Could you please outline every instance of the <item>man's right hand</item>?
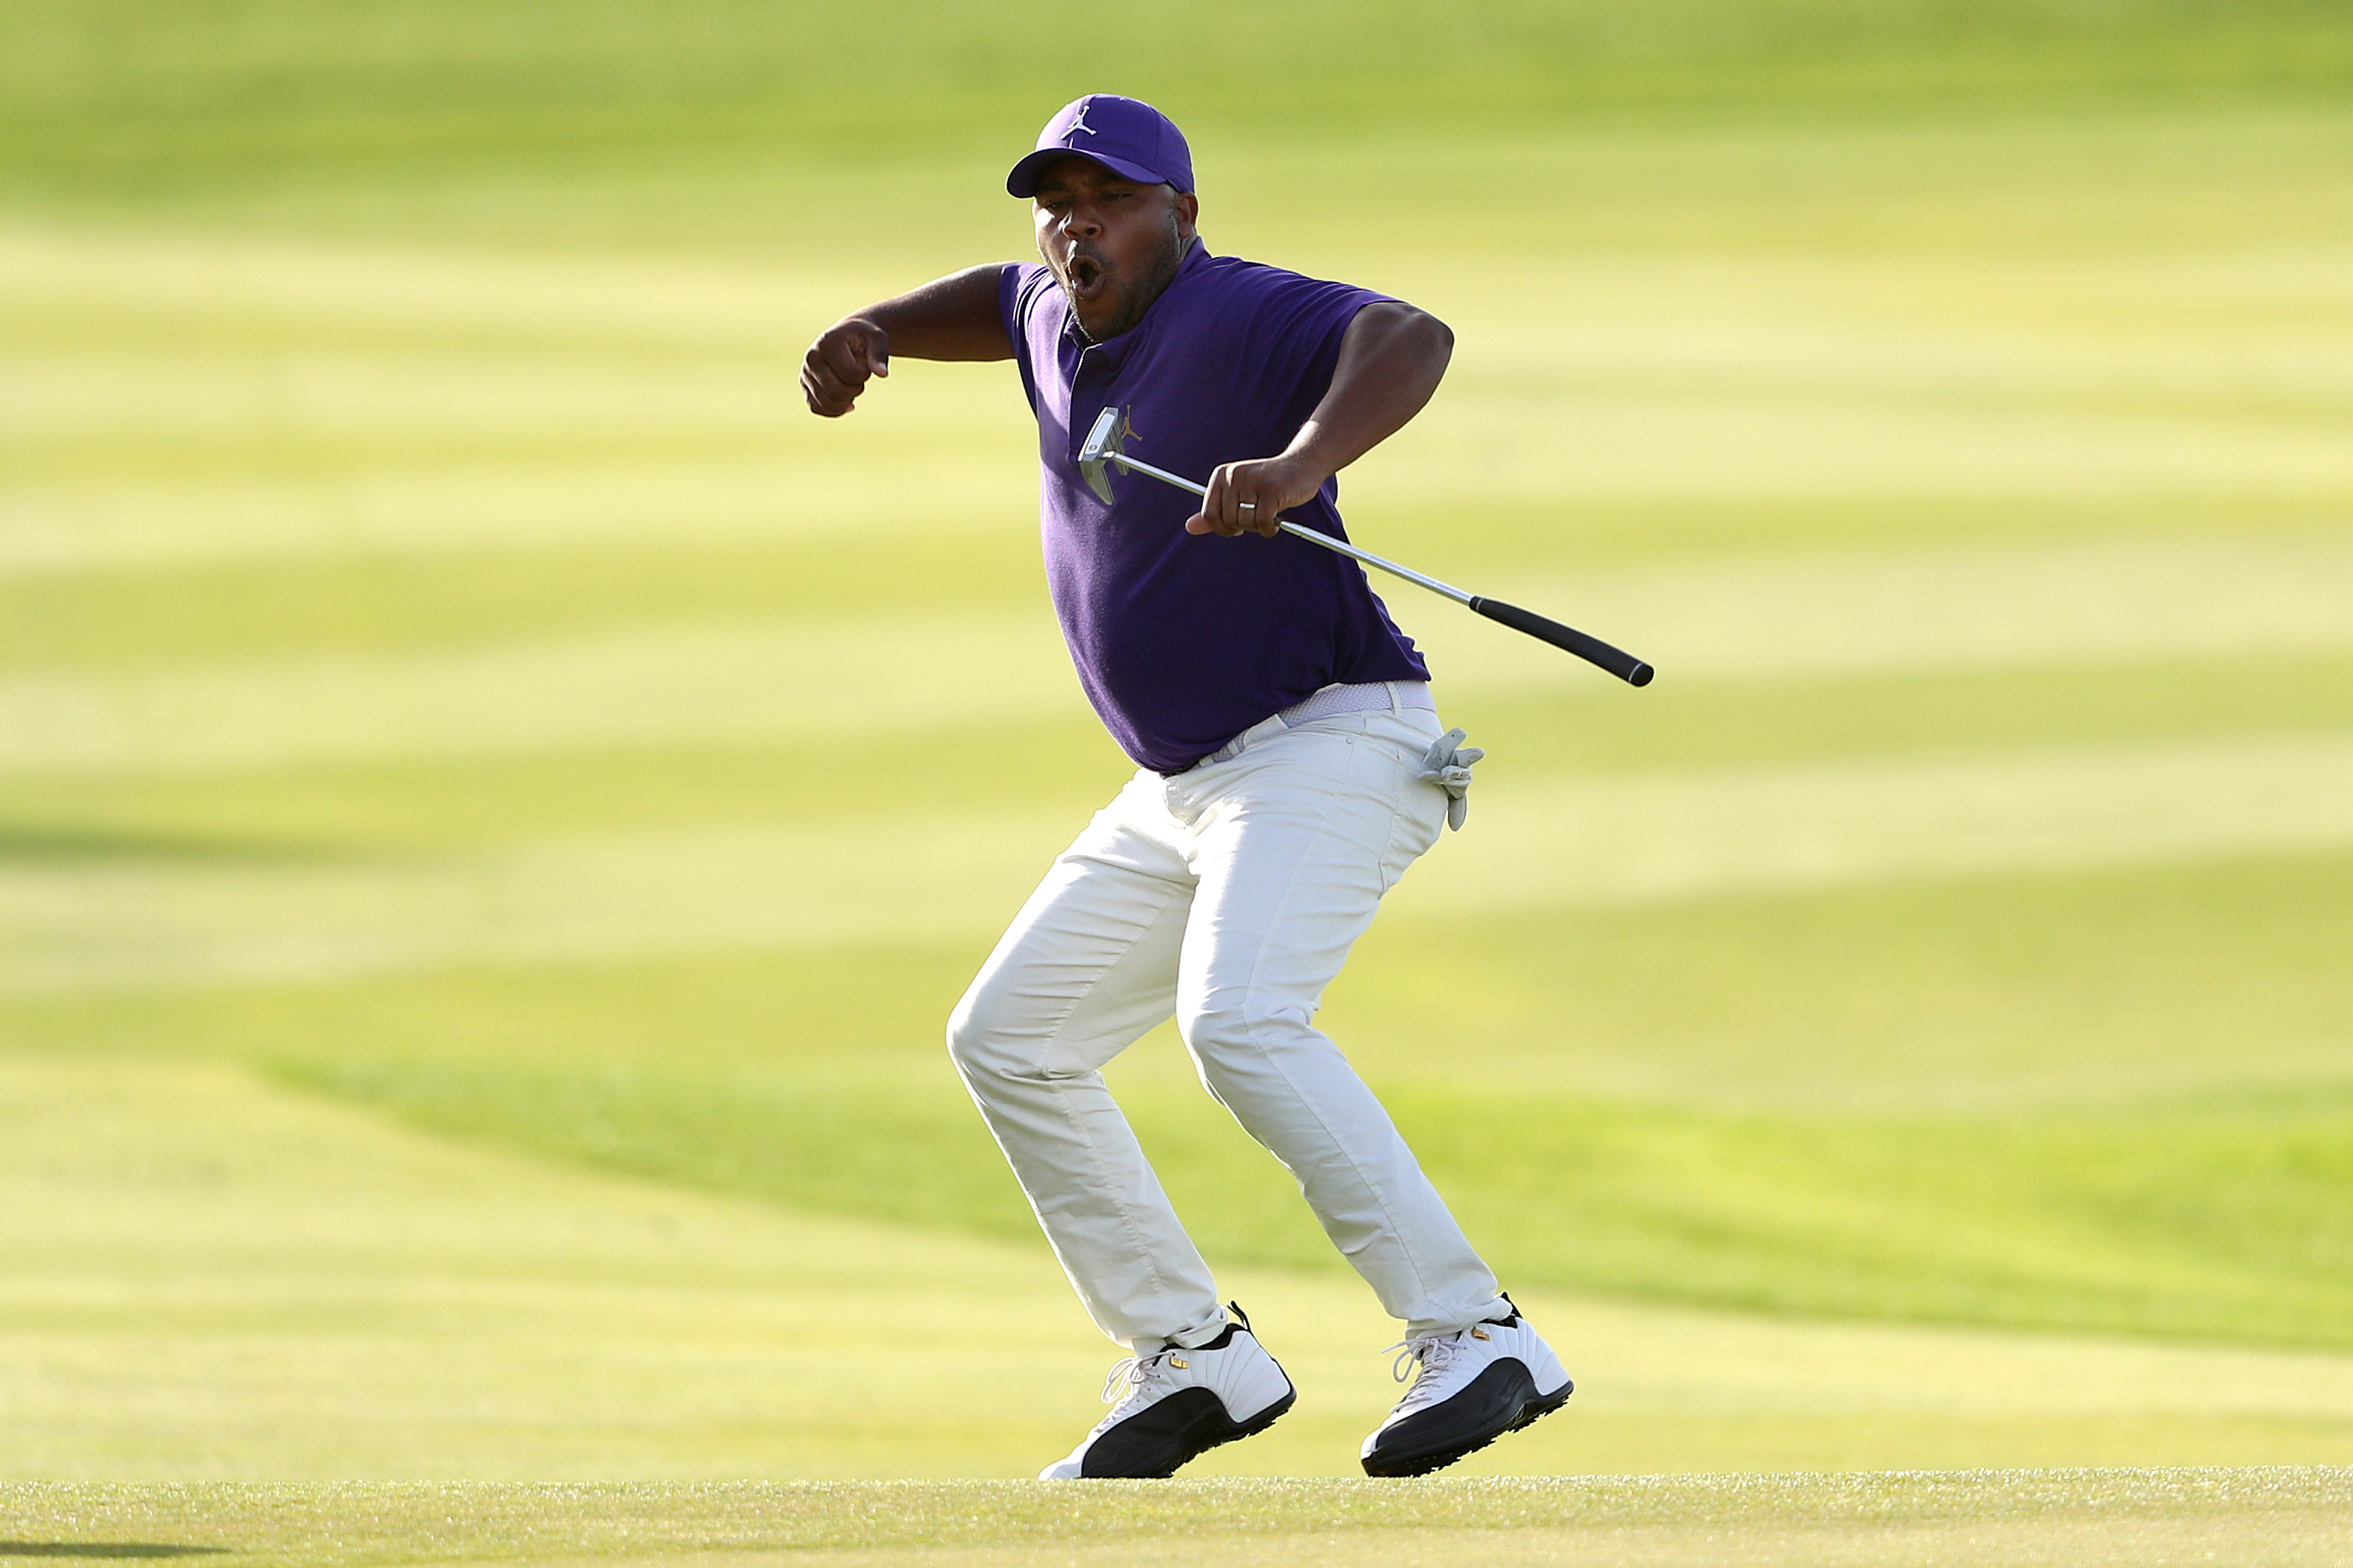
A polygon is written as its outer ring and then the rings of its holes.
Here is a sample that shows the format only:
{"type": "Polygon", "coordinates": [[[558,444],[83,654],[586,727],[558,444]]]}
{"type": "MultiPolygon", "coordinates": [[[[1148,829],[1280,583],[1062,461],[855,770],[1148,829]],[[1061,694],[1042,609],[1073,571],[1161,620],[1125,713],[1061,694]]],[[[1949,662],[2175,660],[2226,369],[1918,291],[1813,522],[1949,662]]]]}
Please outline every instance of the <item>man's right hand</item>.
{"type": "Polygon", "coordinates": [[[873,321],[861,317],[849,317],[827,329],[808,348],[801,367],[800,384],[810,412],[824,417],[839,417],[851,411],[871,376],[889,376],[890,335],[873,321]]]}

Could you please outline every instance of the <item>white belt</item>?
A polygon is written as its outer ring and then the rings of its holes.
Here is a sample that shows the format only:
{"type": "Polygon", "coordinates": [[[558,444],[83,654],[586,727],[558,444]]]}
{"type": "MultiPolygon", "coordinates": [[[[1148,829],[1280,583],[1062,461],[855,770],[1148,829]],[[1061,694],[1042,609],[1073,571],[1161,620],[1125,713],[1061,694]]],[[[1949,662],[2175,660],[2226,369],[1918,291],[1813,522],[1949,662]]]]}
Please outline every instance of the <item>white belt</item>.
{"type": "Polygon", "coordinates": [[[1372,683],[1328,685],[1236,736],[1193,765],[1211,765],[1230,760],[1257,742],[1307,721],[1345,713],[1378,710],[1436,710],[1426,681],[1401,680],[1372,683]]]}

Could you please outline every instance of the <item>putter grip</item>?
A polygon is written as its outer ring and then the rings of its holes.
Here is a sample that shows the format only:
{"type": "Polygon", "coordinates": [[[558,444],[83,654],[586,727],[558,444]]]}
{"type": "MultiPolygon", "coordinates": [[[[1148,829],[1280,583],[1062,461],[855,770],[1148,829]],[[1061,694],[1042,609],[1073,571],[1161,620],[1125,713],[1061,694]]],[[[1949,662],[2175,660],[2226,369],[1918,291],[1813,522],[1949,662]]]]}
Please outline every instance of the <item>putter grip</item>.
{"type": "Polygon", "coordinates": [[[1639,688],[1649,684],[1655,674],[1651,666],[1623,650],[1584,633],[1514,605],[1473,595],[1468,606],[1486,617],[1567,651],[1639,688]]]}

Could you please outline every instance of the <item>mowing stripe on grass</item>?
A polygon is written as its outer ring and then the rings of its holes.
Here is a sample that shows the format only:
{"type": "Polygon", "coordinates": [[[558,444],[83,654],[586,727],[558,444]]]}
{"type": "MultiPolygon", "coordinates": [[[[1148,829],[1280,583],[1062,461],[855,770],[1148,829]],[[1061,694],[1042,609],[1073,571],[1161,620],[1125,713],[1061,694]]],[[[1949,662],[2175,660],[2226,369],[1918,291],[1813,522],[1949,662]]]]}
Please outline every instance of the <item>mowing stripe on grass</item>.
{"type": "MultiPolygon", "coordinates": [[[[36,991],[112,985],[238,982],[489,963],[985,933],[1004,920],[1081,822],[1065,813],[1033,812],[727,829],[555,841],[469,859],[180,864],[112,860],[104,865],[0,867],[0,990],[36,991]]],[[[1475,791],[1472,830],[1444,842],[1396,896],[1416,912],[1622,904],[1906,877],[1989,874],[2329,847],[2353,841],[2353,737],[2325,733],[2227,744],[2143,746],[1629,778],[1475,791]]]]}
{"type": "Polygon", "coordinates": [[[2032,382],[1944,398],[1796,388],[1780,379],[1672,388],[1598,383],[1532,388],[1471,375],[1453,386],[1417,420],[1415,443],[1427,443],[1431,458],[1383,469],[1385,484],[1415,500],[1461,500],[1466,488],[1458,456],[1451,469],[1436,454],[1479,453],[1474,495],[1559,502],[1563,497],[1605,499],[2068,498],[2306,498],[2339,502],[2353,488],[2353,444],[2343,439],[2342,415],[2322,401],[2287,419],[2264,418],[2262,409],[2043,407],[2032,382]]]}
{"type": "Polygon", "coordinates": [[[868,461],[819,463],[763,455],[623,460],[585,449],[563,460],[445,466],[414,461],[374,465],[327,479],[188,478],[143,486],[114,479],[94,486],[16,488],[0,509],[0,576],[248,560],[301,560],[393,553],[449,555],[520,549],[577,550],[663,540],[706,543],[747,538],[786,541],[833,531],[853,517],[860,534],[897,548],[918,547],[905,536],[937,530],[1002,529],[1012,549],[1031,548],[1030,465],[1018,445],[942,437],[934,450],[954,453],[955,466],[900,466],[881,484],[868,461]]]}
{"type": "Polygon", "coordinates": [[[2147,407],[2156,399],[2210,408],[2241,397],[2249,410],[2306,404],[2314,414],[2353,404],[2353,371],[2340,319],[2353,250],[2340,244],[2264,247],[2193,257],[1901,258],[1649,256],[1634,260],[1580,256],[1571,264],[1579,279],[1613,301],[1613,313],[1511,324],[1471,316],[1470,375],[1560,386],[1611,377],[1668,386],[1768,379],[1799,391],[1942,398],[2031,389],[2046,399],[2147,407]],[[1971,331],[1951,323],[1954,309],[2000,301],[2024,313],[1971,331]],[[2084,303],[2131,300],[2138,321],[2091,317],[2084,303]],[[1857,300],[1867,299],[1873,318],[1857,318],[1857,300]]]}
{"type": "MultiPolygon", "coordinates": [[[[1083,712],[1049,616],[1036,607],[946,616],[851,617],[829,624],[656,628],[494,648],[178,666],[123,675],[28,671],[0,679],[0,774],[125,771],[176,773],[770,738],[806,730],[912,731],[1083,712]]],[[[1743,680],[2119,661],[2157,656],[2309,652],[2353,646],[2353,544],[2332,541],[2111,543],[2045,550],[1925,551],[1608,573],[1512,593],[1524,603],[1564,607],[1641,650],[1675,680],[1743,680]]],[[[1592,682],[1586,667],[1441,608],[1407,601],[1409,624],[1430,629],[1441,697],[1592,682]]]]}
{"type": "MultiPolygon", "coordinates": [[[[1489,589],[1512,602],[1544,606],[1641,650],[1669,679],[1746,681],[2084,665],[2162,657],[2301,652],[2353,647],[2353,539],[2336,537],[2118,542],[2044,547],[1819,552],[1515,579],[1489,589]]],[[[1414,622],[1444,641],[1436,668],[1445,689],[1567,687],[1586,676],[1569,661],[1535,658],[1515,642],[1423,615],[1414,622]]]]}
{"type": "Polygon", "coordinates": [[[112,678],[31,674],[0,681],[0,773],[231,771],[301,763],[459,758],[586,747],[638,747],[809,734],[814,743],[846,735],[1031,720],[1083,706],[1051,620],[1040,613],[858,618],[824,626],[686,626],[540,643],[479,652],[279,659],[112,678]]]}
{"type": "MultiPolygon", "coordinates": [[[[307,979],[461,965],[926,939],[981,932],[1003,923],[1083,819],[1042,814],[691,831],[533,844],[481,858],[184,865],[124,864],[70,869],[0,866],[0,991],[307,979]]],[[[813,737],[812,765],[832,766],[813,737]]]]}
{"type": "Polygon", "coordinates": [[[188,312],[289,321],[328,334],[364,326],[434,331],[464,331],[513,342],[587,340],[617,346],[647,344],[776,353],[797,353],[807,338],[803,317],[860,283],[853,271],[734,265],[714,260],[628,260],[609,256],[498,254],[233,235],[74,232],[15,225],[0,227],[0,289],[60,309],[118,309],[144,317],[188,312]]]}
{"type": "Polygon", "coordinates": [[[2316,735],[2222,743],[2121,747],[1566,783],[1472,797],[1487,831],[1428,858],[1398,896],[1416,909],[1634,903],[1750,890],[1784,890],[1883,879],[2117,866],[2223,854],[2313,849],[2353,842],[2353,736],[2316,735]]]}

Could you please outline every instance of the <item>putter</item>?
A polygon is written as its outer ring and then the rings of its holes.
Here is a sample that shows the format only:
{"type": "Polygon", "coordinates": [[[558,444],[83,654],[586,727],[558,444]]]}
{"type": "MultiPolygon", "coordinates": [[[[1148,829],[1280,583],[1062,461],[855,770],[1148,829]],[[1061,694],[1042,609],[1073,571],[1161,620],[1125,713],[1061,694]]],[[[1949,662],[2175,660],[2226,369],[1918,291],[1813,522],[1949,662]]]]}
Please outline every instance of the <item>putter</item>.
{"type": "MultiPolygon", "coordinates": [[[[1651,665],[1596,637],[1520,607],[1468,592],[1398,564],[1296,522],[1278,519],[1278,527],[1283,531],[1421,586],[1496,622],[1571,653],[1638,688],[1648,685],[1655,675],[1651,665]]],[[[1113,463],[1201,497],[1207,487],[1126,455],[1122,448],[1129,430],[1123,407],[1106,407],[1094,422],[1080,451],[1078,464],[1088,485],[1106,504],[1113,500],[1107,465],[1113,463]]]]}

